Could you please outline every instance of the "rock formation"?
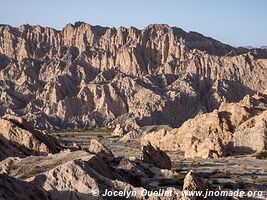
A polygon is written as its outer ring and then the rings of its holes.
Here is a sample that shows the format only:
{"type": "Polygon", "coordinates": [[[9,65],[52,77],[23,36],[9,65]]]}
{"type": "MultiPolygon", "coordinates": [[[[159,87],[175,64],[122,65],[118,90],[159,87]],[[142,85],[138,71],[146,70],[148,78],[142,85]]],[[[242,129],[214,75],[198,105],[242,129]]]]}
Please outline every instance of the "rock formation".
{"type": "Polygon", "coordinates": [[[187,120],[201,113],[210,112],[219,107],[221,102],[238,102],[246,95],[264,91],[266,87],[267,70],[266,49],[249,50],[244,48],[235,48],[195,32],[186,32],[178,28],[159,24],[150,25],[141,30],[132,27],[128,28],[121,27],[117,29],[90,25],[85,23],[76,23],[74,25],[69,24],[60,31],[51,28],[38,26],[22,25],[16,28],[6,25],[0,25],[0,115],[12,112],[24,117],[36,127],[48,129],[56,129],[91,128],[99,126],[108,126],[115,129],[116,124],[121,124],[124,134],[131,131],[131,137],[137,135],[136,129],[141,126],[152,125],[169,125],[173,127],[178,127],[187,120]]]}
{"type": "MultiPolygon", "coordinates": [[[[110,28],[91,25],[79,22],[73,25],[69,24],[60,31],[47,27],[24,25],[13,27],[6,25],[0,25],[0,195],[1,199],[77,199],[105,199],[93,196],[95,192],[104,193],[106,189],[136,191],[138,195],[134,199],[156,199],[152,197],[140,197],[140,191],[144,189],[155,190],[174,182],[178,173],[171,169],[171,161],[167,154],[161,150],[184,151],[185,157],[218,158],[242,151],[254,152],[267,149],[266,117],[267,101],[266,93],[267,67],[267,50],[260,49],[235,48],[195,32],[186,32],[178,28],[160,24],[149,25],[142,30],[131,27],[110,28]],[[114,128],[113,135],[123,136],[122,141],[138,137],[145,132],[141,142],[143,146],[142,159],[115,157],[112,152],[97,140],[92,140],[86,149],[74,147],[65,151],[58,140],[39,130],[44,129],[62,130],[69,129],[87,129],[102,126],[114,128]]],[[[185,178],[183,187],[184,191],[214,189],[211,185],[200,179],[194,172],[190,171],[185,178]]],[[[158,200],[184,199],[179,188],[166,187],[166,191],[176,191],[176,195],[169,198],[159,197],[158,200]]]]}
{"type": "Polygon", "coordinates": [[[160,150],[158,147],[153,147],[149,142],[148,145],[142,147],[142,157],[141,159],[145,162],[151,163],[152,164],[162,169],[171,169],[171,161],[169,157],[165,152],[160,150]]]}
{"type": "Polygon", "coordinates": [[[12,200],[16,199],[33,200],[50,200],[49,196],[47,192],[41,188],[35,186],[34,184],[19,180],[15,178],[9,176],[5,174],[0,174],[0,199],[3,200],[12,200]]]}
{"type": "Polygon", "coordinates": [[[119,187],[127,186],[118,180],[124,180],[117,172],[96,156],[83,151],[69,152],[71,151],[65,151],[60,153],[47,156],[32,157],[27,157],[23,159],[14,159],[10,158],[1,162],[0,163],[0,171],[7,173],[11,176],[25,181],[30,182],[36,186],[42,187],[49,192],[52,199],[71,199],[71,196],[75,194],[80,198],[77,199],[85,199],[86,195],[88,200],[88,195],[95,189],[103,191],[107,188],[111,188],[115,186],[119,187]],[[97,183],[101,180],[101,184],[97,183]]]}
{"type": "MultiPolygon", "coordinates": [[[[184,181],[183,190],[185,193],[189,191],[202,191],[204,196],[207,191],[216,191],[214,187],[208,182],[201,179],[193,170],[189,171],[185,177],[184,181]]],[[[189,197],[190,199],[191,200],[201,200],[204,198],[204,199],[215,200],[222,200],[226,199],[225,197],[221,196],[215,197],[217,196],[209,196],[205,198],[202,196],[198,196],[197,195],[189,197]]],[[[218,192],[218,189],[217,190],[218,192]]]]}
{"type": "Polygon", "coordinates": [[[251,118],[237,127],[236,131],[234,135],[234,143],[235,147],[239,147],[242,151],[242,147],[248,149],[244,149],[244,151],[246,150],[249,152],[258,151],[258,152],[262,151],[267,150],[267,110],[256,116],[251,118]]]}
{"type": "Polygon", "coordinates": [[[12,115],[6,115],[2,118],[0,118],[0,128],[1,126],[0,135],[0,161],[10,156],[16,156],[23,157],[31,155],[45,155],[49,153],[55,153],[59,152],[63,148],[58,140],[49,135],[37,130],[33,129],[26,121],[19,117],[12,115]]]}
{"type": "Polygon", "coordinates": [[[146,134],[142,138],[142,144],[144,145],[150,143],[164,150],[175,151],[181,151],[185,152],[185,157],[194,158],[194,157],[209,158],[216,158],[223,157],[238,151],[245,151],[249,150],[256,151],[266,150],[266,120],[267,100],[267,96],[263,94],[258,94],[251,97],[246,95],[239,103],[222,103],[218,109],[210,113],[200,114],[193,118],[186,121],[181,127],[168,131],[164,129],[146,134]]]}
{"type": "MultiPolygon", "coordinates": [[[[100,194],[104,194],[106,189],[117,191],[135,191],[136,195],[129,198],[135,200],[143,200],[147,199],[152,200],[156,198],[160,200],[177,200],[196,199],[192,197],[183,197],[180,189],[169,187],[164,190],[172,192],[170,196],[144,196],[140,194],[144,190],[143,185],[149,191],[157,190],[159,186],[155,185],[155,181],[163,179],[166,184],[166,178],[173,179],[177,174],[169,170],[161,170],[155,166],[150,166],[135,158],[130,159],[122,158],[117,166],[111,166],[111,163],[106,162],[97,156],[84,151],[63,151],[56,154],[51,154],[47,156],[31,156],[24,158],[9,158],[0,162],[0,199],[11,200],[15,198],[28,200],[35,199],[49,199],[53,200],[70,199],[84,200],[88,199],[107,199],[100,194]],[[140,178],[139,182],[134,182],[134,178],[140,178]],[[95,195],[96,190],[100,195],[95,195]],[[130,180],[131,184],[127,181],[130,180]]],[[[183,187],[183,191],[197,191],[209,189],[214,189],[209,183],[203,180],[194,172],[190,171],[185,177],[183,187]]],[[[110,197],[110,199],[120,199],[116,197],[110,197]]],[[[124,196],[121,199],[126,199],[124,196]]]]}
{"type": "Polygon", "coordinates": [[[112,157],[114,156],[112,152],[106,147],[97,140],[95,139],[91,139],[90,142],[89,146],[86,148],[84,149],[90,152],[91,153],[98,155],[100,157],[105,158],[112,157]]]}

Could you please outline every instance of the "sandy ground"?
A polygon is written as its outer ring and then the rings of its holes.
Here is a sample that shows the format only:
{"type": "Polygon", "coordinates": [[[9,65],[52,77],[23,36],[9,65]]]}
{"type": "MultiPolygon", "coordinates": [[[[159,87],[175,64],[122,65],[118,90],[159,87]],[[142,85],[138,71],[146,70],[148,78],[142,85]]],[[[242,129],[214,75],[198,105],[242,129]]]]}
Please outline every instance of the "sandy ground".
{"type": "MultiPolygon", "coordinates": [[[[267,160],[262,160],[256,159],[254,155],[237,156],[218,159],[185,159],[182,152],[167,152],[172,161],[173,170],[179,173],[183,177],[190,169],[194,169],[199,175],[201,177],[206,179],[214,185],[219,186],[224,189],[235,190],[239,189],[242,190],[254,190],[267,191],[267,160]]],[[[57,133],[68,147],[75,143],[86,147],[91,138],[95,138],[112,150],[115,156],[134,157],[140,158],[141,153],[140,146],[138,139],[125,142],[120,140],[120,138],[110,136],[109,132],[105,131],[98,131],[94,132],[88,131],[90,132],[79,132],[57,133]]],[[[178,188],[182,186],[179,183],[178,179],[175,184],[178,188]]]]}

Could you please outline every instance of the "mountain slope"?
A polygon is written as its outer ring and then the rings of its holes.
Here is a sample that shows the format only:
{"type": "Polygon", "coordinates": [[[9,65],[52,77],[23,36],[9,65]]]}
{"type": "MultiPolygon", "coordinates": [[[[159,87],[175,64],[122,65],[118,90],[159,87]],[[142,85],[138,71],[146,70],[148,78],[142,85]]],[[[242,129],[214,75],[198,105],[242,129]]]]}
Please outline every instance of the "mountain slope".
{"type": "Polygon", "coordinates": [[[26,118],[39,128],[58,129],[88,128],[100,126],[107,126],[114,127],[117,122],[132,130],[144,125],[165,124],[175,127],[180,126],[183,122],[199,113],[210,112],[219,106],[221,102],[236,102],[242,99],[245,95],[265,91],[267,74],[266,51],[250,50],[243,48],[235,48],[194,32],[186,32],[179,28],[158,24],[150,25],[142,30],[121,27],[117,29],[90,25],[79,22],[74,25],[69,24],[60,31],[47,27],[24,25],[17,28],[6,25],[0,25],[0,114],[13,113],[26,118]]]}

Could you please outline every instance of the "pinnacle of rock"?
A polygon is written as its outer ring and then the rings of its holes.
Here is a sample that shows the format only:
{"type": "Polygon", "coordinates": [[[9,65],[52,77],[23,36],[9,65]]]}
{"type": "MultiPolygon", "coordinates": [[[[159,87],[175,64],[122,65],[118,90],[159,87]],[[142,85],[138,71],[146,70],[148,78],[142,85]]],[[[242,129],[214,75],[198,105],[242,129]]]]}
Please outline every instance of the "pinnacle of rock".
{"type": "Polygon", "coordinates": [[[246,95],[264,91],[266,87],[266,61],[257,57],[264,58],[264,53],[250,52],[232,47],[195,32],[186,32],[181,29],[163,24],[152,24],[141,30],[132,27],[128,28],[122,27],[118,29],[91,25],[82,22],[78,22],[73,25],[68,23],[61,31],[46,27],[26,25],[22,25],[17,28],[6,25],[0,25],[0,89],[1,93],[0,98],[1,102],[0,111],[2,115],[11,111],[33,123],[37,127],[44,129],[89,128],[97,126],[107,126],[117,119],[129,113],[139,126],[162,124],[178,127],[186,120],[195,116],[199,113],[211,111],[217,108],[221,102],[236,102],[240,100],[246,95]]]}

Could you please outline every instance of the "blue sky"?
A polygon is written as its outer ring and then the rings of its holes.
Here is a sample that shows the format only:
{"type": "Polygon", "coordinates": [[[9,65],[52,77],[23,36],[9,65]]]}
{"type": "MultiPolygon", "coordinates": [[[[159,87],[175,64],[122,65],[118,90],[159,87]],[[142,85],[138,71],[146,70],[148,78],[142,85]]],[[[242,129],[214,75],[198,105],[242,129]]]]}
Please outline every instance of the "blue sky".
{"type": "Polygon", "coordinates": [[[73,23],[77,21],[83,21],[90,24],[114,27],[124,26],[128,27],[133,26],[141,29],[151,23],[163,23],[179,27],[187,31],[196,31],[234,46],[244,46],[249,45],[256,46],[267,45],[267,1],[263,0],[166,0],[72,0],[6,0],[1,2],[0,21],[1,24],[8,24],[15,26],[26,23],[34,25],[39,24],[43,26],[49,26],[57,29],[61,29],[68,23],[73,23]]]}

